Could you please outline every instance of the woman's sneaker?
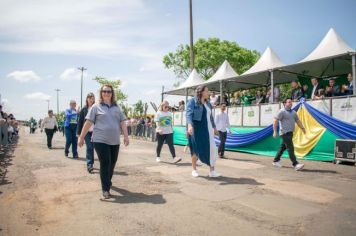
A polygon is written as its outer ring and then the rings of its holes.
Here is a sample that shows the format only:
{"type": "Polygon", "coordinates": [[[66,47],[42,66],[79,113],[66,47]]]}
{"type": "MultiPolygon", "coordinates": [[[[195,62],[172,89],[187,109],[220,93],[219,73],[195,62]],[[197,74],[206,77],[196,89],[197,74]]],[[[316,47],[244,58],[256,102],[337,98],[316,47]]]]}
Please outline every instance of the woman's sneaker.
{"type": "Polygon", "coordinates": [[[221,174],[220,174],[214,170],[215,171],[211,171],[209,174],[209,177],[212,178],[216,178],[221,176],[221,174]]]}
{"type": "Polygon", "coordinates": [[[173,159],[173,163],[175,163],[175,164],[181,161],[182,159],[179,157],[174,157],[173,159]]]}
{"type": "Polygon", "coordinates": [[[110,198],[110,194],[109,191],[103,191],[103,198],[105,199],[109,199],[110,198]]]}
{"type": "Polygon", "coordinates": [[[156,162],[161,162],[161,161],[160,157],[156,157],[156,162]]]}
{"type": "Polygon", "coordinates": [[[298,164],[294,166],[294,169],[297,171],[302,170],[304,168],[304,164],[302,164],[298,163],[298,164]]]}
{"type": "Polygon", "coordinates": [[[198,170],[193,170],[192,173],[193,178],[194,177],[198,177],[199,175],[197,171],[198,170]]]}
{"type": "Polygon", "coordinates": [[[281,162],[279,161],[277,162],[273,162],[272,165],[278,168],[281,168],[282,166],[281,162]]]}

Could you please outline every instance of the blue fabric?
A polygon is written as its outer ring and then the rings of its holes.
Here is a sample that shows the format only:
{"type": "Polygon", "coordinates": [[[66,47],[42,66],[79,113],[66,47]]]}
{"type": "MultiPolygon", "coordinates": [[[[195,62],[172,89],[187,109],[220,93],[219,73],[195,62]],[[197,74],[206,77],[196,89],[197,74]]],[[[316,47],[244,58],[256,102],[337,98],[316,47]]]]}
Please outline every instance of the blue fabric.
{"type": "Polygon", "coordinates": [[[202,117],[201,121],[199,121],[193,120],[193,131],[194,129],[193,135],[190,136],[191,146],[192,155],[196,155],[199,159],[202,162],[209,166],[210,166],[210,151],[209,132],[208,128],[207,111],[204,105],[203,108],[202,117]]]}
{"type": "MultiPolygon", "coordinates": [[[[232,134],[227,136],[226,144],[226,148],[233,148],[245,146],[253,144],[260,141],[269,136],[272,136],[273,132],[273,123],[265,128],[260,130],[256,132],[241,134],[232,134]]],[[[216,135],[215,137],[215,142],[218,146],[220,144],[220,140],[216,135]]],[[[293,110],[297,111],[301,104],[302,103],[298,103],[293,109],[293,110]]]]}
{"type": "Polygon", "coordinates": [[[65,114],[66,118],[64,123],[64,127],[68,127],[69,126],[71,122],[70,121],[74,119],[77,121],[78,121],[78,114],[77,112],[72,110],[73,109],[66,109],[65,114]]]}
{"type": "Polygon", "coordinates": [[[72,149],[73,157],[78,157],[77,146],[77,135],[76,137],[77,125],[75,124],[71,124],[67,127],[65,127],[66,144],[65,145],[65,153],[67,154],[69,153],[69,149],[72,144],[72,149]]]}
{"type": "Polygon", "coordinates": [[[88,132],[85,137],[86,149],[86,154],[87,166],[88,168],[93,167],[94,161],[94,146],[91,140],[92,138],[92,132],[88,132]]]}
{"type": "Polygon", "coordinates": [[[334,134],[344,139],[349,139],[356,140],[356,126],[352,124],[339,120],[329,115],[323,113],[314,108],[310,105],[308,103],[304,103],[305,106],[310,114],[322,125],[334,134]]]}
{"type": "MultiPolygon", "coordinates": [[[[199,103],[196,96],[188,101],[186,112],[186,116],[187,124],[192,124],[194,120],[197,121],[201,121],[203,116],[203,109],[204,105],[199,103]]],[[[213,116],[211,114],[211,117],[210,117],[213,128],[217,128],[216,127],[213,116]]],[[[212,111],[212,107],[210,103],[208,101],[207,104],[212,111]]]]}

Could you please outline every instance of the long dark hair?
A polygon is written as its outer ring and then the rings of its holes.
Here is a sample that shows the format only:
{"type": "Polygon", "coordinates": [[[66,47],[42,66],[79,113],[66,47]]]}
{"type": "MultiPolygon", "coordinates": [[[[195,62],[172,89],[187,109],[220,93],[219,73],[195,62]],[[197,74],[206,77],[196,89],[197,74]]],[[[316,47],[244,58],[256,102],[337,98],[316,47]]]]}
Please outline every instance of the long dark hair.
{"type": "MultiPolygon", "coordinates": [[[[205,85],[201,85],[197,87],[195,91],[196,92],[195,96],[197,97],[198,103],[202,103],[201,102],[203,91],[208,87],[205,85]]],[[[204,100],[206,101],[209,99],[204,100]]]]}
{"type": "MultiPolygon", "coordinates": [[[[86,101],[86,107],[89,108],[89,105],[88,98],[94,97],[95,99],[95,97],[94,93],[91,92],[87,94],[86,101]]],[[[95,101],[94,102],[95,104],[95,101]]]]}

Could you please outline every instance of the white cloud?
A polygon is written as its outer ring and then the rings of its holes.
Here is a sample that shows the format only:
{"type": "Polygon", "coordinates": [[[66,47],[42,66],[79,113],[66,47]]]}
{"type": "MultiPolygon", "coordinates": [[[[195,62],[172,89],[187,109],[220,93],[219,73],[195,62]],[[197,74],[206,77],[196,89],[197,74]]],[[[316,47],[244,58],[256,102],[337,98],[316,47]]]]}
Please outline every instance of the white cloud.
{"type": "Polygon", "coordinates": [[[15,52],[32,52],[64,54],[76,54],[93,55],[98,57],[114,55],[126,55],[150,58],[160,56],[165,52],[163,42],[168,42],[172,35],[178,35],[180,28],[155,22],[154,19],[157,15],[144,0],[79,0],[75,1],[65,0],[58,2],[43,0],[1,0],[0,5],[0,38],[4,38],[0,42],[0,50],[15,52]]]}
{"type": "MultiPolygon", "coordinates": [[[[81,71],[77,68],[68,68],[63,71],[63,72],[60,76],[61,79],[64,80],[80,80],[81,78],[81,71]]],[[[84,70],[83,77],[84,78],[88,76],[88,73],[85,71],[84,70]]]]}
{"type": "Polygon", "coordinates": [[[47,100],[51,98],[51,96],[47,94],[40,92],[36,92],[34,93],[26,94],[24,97],[24,98],[32,100],[47,100]]]}
{"type": "Polygon", "coordinates": [[[33,71],[29,70],[27,71],[14,71],[8,74],[7,76],[8,78],[16,80],[20,82],[25,82],[36,81],[34,82],[41,80],[41,78],[33,71]]]}

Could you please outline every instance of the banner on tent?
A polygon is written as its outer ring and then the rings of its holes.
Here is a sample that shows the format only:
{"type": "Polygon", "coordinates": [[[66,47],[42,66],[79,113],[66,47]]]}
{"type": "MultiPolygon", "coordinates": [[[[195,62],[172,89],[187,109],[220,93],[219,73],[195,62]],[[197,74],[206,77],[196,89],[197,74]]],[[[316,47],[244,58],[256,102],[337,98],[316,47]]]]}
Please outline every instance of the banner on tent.
{"type": "Polygon", "coordinates": [[[356,124],[356,99],[351,99],[351,96],[347,98],[337,99],[333,99],[332,104],[332,116],[336,118],[349,123],[356,124]]]}
{"type": "Polygon", "coordinates": [[[182,114],[182,125],[185,126],[186,126],[186,112],[184,111],[180,114],[182,114]]]}
{"type": "Polygon", "coordinates": [[[228,114],[231,127],[232,126],[242,126],[242,107],[230,107],[232,108],[228,108],[228,114]]]}
{"type": "Polygon", "coordinates": [[[259,107],[257,106],[245,106],[243,109],[243,126],[259,126],[259,107]]]}
{"type": "Polygon", "coordinates": [[[324,100],[320,100],[308,101],[308,104],[312,105],[311,106],[324,113],[330,115],[330,99],[326,99],[324,100]]]}
{"type": "Polygon", "coordinates": [[[261,115],[260,113],[261,118],[260,125],[263,126],[267,126],[273,123],[273,119],[274,117],[278,112],[280,108],[280,105],[278,104],[267,104],[265,105],[261,105],[261,115]]]}
{"type": "Polygon", "coordinates": [[[175,112],[173,116],[174,116],[173,119],[173,124],[176,126],[181,126],[182,124],[182,112],[175,112]]]}

